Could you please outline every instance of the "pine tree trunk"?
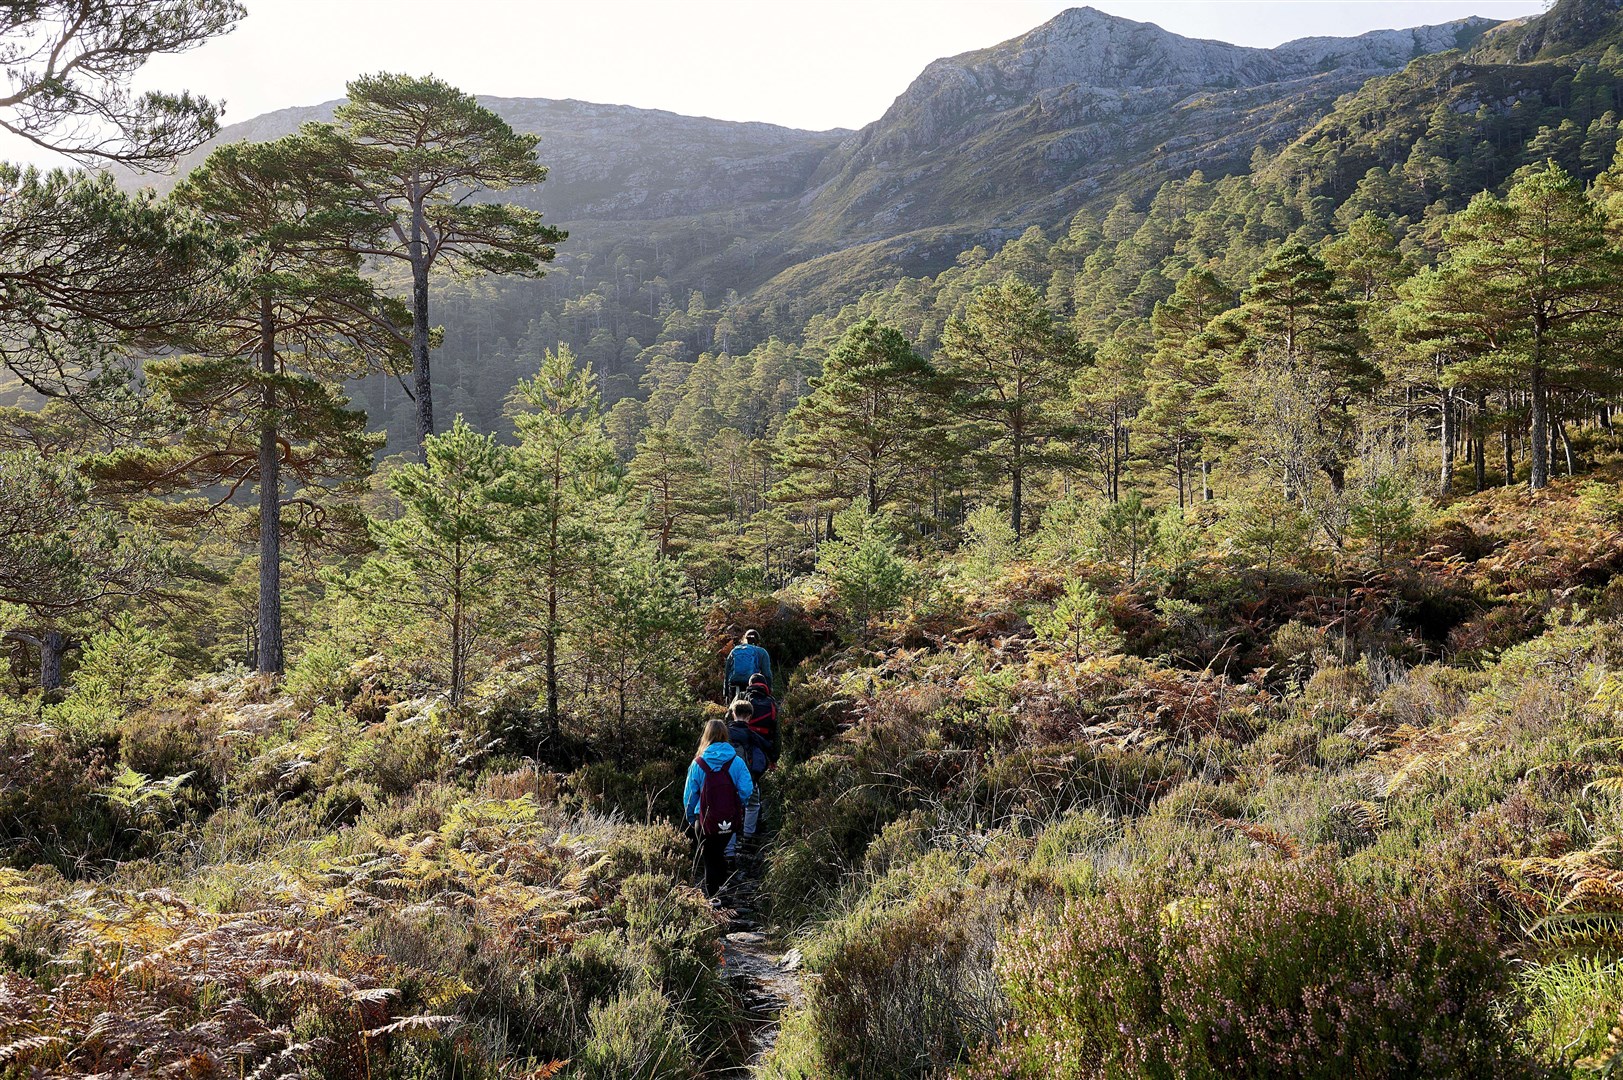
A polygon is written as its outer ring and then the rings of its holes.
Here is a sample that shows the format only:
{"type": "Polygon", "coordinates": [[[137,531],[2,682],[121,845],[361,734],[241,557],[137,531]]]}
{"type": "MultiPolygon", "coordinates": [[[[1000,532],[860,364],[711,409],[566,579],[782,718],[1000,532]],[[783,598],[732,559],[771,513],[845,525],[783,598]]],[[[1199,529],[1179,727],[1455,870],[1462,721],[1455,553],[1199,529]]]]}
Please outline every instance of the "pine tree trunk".
{"type": "Polygon", "coordinates": [[[1185,474],[1182,448],[1180,443],[1175,449],[1175,467],[1178,495],[1178,505],[1181,511],[1186,507],[1185,490],[1185,474]]]}
{"type": "Polygon", "coordinates": [[[1442,393],[1440,442],[1441,454],[1441,465],[1439,479],[1439,493],[1446,497],[1451,490],[1453,473],[1455,444],[1454,397],[1452,389],[1445,387],[1442,393]]]}
{"type": "Polygon", "coordinates": [[[549,519],[547,600],[547,615],[545,653],[546,707],[549,729],[555,737],[559,730],[559,692],[557,666],[557,647],[560,567],[559,550],[560,537],[559,518],[562,511],[562,477],[556,469],[553,476],[553,502],[549,519]]]}
{"type": "Polygon", "coordinates": [[[413,361],[413,375],[418,421],[418,445],[420,457],[428,438],[435,434],[429,352],[428,302],[428,262],[423,239],[424,220],[421,206],[415,206],[411,228],[410,255],[413,283],[412,309],[413,321],[411,346],[413,361]]]}
{"type": "Polygon", "coordinates": [[[275,387],[271,380],[276,371],[275,338],[271,297],[267,293],[261,297],[259,369],[266,380],[261,389],[261,419],[258,450],[259,514],[260,547],[259,556],[259,605],[257,624],[256,670],[262,674],[279,674],[283,667],[282,610],[280,570],[280,448],[277,436],[275,387]]]}
{"type": "MultiPolygon", "coordinates": [[[[1549,452],[1550,440],[1548,410],[1548,395],[1542,362],[1535,356],[1530,381],[1530,430],[1529,434],[1530,466],[1529,487],[1535,490],[1545,487],[1549,484],[1549,452]]],[[[1535,355],[1540,347],[1535,343],[1535,355]]]]}
{"type": "Polygon", "coordinates": [[[1473,455],[1474,488],[1480,493],[1486,486],[1485,448],[1486,426],[1486,394],[1479,390],[1475,397],[1475,415],[1473,419],[1473,455]]]}
{"type": "Polygon", "coordinates": [[[1023,449],[1022,432],[1017,428],[1012,432],[1011,481],[1011,525],[1017,540],[1022,537],[1023,507],[1023,449]]]}
{"type": "Polygon", "coordinates": [[[40,633],[38,640],[40,655],[40,668],[39,685],[41,690],[47,693],[59,690],[62,685],[62,660],[68,644],[65,637],[59,630],[47,629],[40,633]]]}
{"type": "Polygon", "coordinates": [[[1513,435],[1507,408],[1507,415],[1502,434],[1504,477],[1503,486],[1510,487],[1514,485],[1515,465],[1513,435]]]}
{"type": "Polygon", "coordinates": [[[462,545],[458,540],[454,553],[454,566],[452,584],[450,697],[453,705],[459,705],[462,701],[466,672],[467,636],[465,630],[462,545]]]}
{"type": "Polygon", "coordinates": [[[1017,464],[1013,470],[1011,481],[1011,525],[1017,540],[1022,537],[1023,481],[1022,468],[1017,464]]]}
{"type": "Polygon", "coordinates": [[[1200,464],[1201,470],[1202,492],[1202,502],[1213,502],[1214,496],[1210,481],[1210,461],[1203,459],[1200,464]]]}

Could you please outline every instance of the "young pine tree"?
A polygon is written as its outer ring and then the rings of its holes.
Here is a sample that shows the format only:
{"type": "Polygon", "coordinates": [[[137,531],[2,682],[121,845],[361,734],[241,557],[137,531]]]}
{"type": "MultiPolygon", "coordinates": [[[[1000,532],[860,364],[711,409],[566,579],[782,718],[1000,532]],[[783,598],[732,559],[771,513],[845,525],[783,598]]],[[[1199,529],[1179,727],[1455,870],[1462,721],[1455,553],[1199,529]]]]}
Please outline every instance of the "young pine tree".
{"type": "Polygon", "coordinates": [[[501,588],[513,569],[508,494],[512,484],[512,452],[459,420],[445,434],[427,440],[423,462],[406,464],[388,478],[388,487],[401,505],[398,518],[370,522],[376,550],[349,583],[381,613],[385,624],[409,631],[412,624],[427,626],[432,643],[445,659],[444,672],[451,701],[460,703],[466,690],[470,660],[482,642],[504,630],[512,617],[501,588]]]}
{"type": "Polygon", "coordinates": [[[644,520],[660,558],[670,558],[698,550],[708,543],[731,508],[725,490],[716,480],[706,459],[666,423],[645,427],[627,470],[628,486],[642,499],[644,520]]]}
{"type": "Polygon", "coordinates": [[[547,352],[536,378],[520,381],[514,393],[514,423],[519,442],[514,459],[514,483],[508,494],[512,535],[524,544],[524,556],[517,568],[515,605],[529,612],[543,642],[545,702],[548,724],[556,731],[560,716],[561,648],[590,594],[591,575],[600,555],[598,542],[610,520],[626,512],[624,507],[606,504],[617,486],[616,459],[604,429],[600,399],[591,368],[577,368],[573,354],[566,347],[547,352]]]}
{"type": "Polygon", "coordinates": [[[867,640],[873,619],[896,608],[906,594],[912,575],[906,563],[897,552],[894,533],[882,517],[867,514],[860,506],[836,514],[835,525],[836,539],[825,541],[818,549],[817,572],[831,585],[836,602],[861,640],[867,640]]]}

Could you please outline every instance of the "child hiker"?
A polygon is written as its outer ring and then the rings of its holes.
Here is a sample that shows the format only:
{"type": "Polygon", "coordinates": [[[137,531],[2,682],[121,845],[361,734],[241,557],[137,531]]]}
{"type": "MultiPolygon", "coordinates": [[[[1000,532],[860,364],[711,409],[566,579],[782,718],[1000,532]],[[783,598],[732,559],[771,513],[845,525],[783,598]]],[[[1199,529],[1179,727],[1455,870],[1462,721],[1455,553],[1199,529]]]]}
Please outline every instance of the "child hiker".
{"type": "Polygon", "coordinates": [[[743,830],[728,847],[728,856],[753,859],[756,854],[755,844],[763,802],[762,779],[779,758],[779,729],[777,708],[765,676],[757,674],[751,676],[746,696],[738,698],[732,705],[729,726],[729,738],[734,748],[745,761],[755,786],[753,795],[746,801],[743,830]]]}

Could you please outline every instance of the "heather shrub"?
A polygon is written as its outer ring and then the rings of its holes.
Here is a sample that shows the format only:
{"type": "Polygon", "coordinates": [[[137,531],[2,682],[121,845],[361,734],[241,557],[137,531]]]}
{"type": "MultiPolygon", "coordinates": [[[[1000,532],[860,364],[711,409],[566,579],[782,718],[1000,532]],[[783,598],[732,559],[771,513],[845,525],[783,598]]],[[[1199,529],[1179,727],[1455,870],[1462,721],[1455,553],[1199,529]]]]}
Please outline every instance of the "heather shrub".
{"type": "Polygon", "coordinates": [[[125,854],[119,843],[140,840],[139,836],[124,831],[110,802],[96,794],[113,780],[118,764],[112,740],[82,738],[36,726],[18,727],[0,737],[0,843],[7,863],[22,870],[42,861],[71,877],[95,871],[103,861],[125,854]]]}
{"type": "Polygon", "coordinates": [[[780,1061],[778,1075],[889,1077],[915,1077],[954,1066],[993,1032],[1001,1016],[1002,1000],[993,967],[997,923],[1003,916],[997,894],[982,881],[965,884],[962,865],[941,851],[879,881],[854,911],[826,926],[808,951],[808,961],[819,973],[799,1022],[802,1028],[799,1061],[780,1061]]]}
{"type": "Polygon", "coordinates": [[[1490,928],[1449,898],[1371,895],[1317,861],[1235,868],[1182,897],[1163,884],[1121,879],[1106,891],[1069,902],[1060,916],[1031,919],[1007,942],[999,961],[1013,1016],[1002,1045],[984,1055],[970,1075],[1040,1077],[1317,1077],[1376,1076],[1481,1077],[1514,1075],[1523,1068],[1495,1005],[1509,978],[1490,928]]]}
{"type": "Polygon", "coordinates": [[[586,1080],[622,1080],[633,1077],[643,1080],[685,1080],[696,1072],[688,1038],[668,1000],[654,988],[646,987],[635,992],[623,993],[590,1011],[590,1035],[578,1056],[574,1075],[586,1080]]]}

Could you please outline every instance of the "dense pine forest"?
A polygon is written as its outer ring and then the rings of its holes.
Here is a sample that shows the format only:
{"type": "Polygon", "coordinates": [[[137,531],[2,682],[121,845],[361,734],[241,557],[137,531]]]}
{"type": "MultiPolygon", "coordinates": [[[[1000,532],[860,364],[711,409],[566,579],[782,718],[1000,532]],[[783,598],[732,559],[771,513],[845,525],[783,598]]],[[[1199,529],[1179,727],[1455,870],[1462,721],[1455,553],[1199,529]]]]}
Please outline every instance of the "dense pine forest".
{"type": "MultiPolygon", "coordinates": [[[[189,93],[130,90],[146,59],[196,48],[252,16],[232,0],[47,0],[0,9],[0,127],[75,161],[65,170],[0,170],[0,1076],[772,1078],[1580,1077],[1623,1068],[1623,1],[1559,0],[1535,18],[1414,31],[1414,55],[1342,69],[1262,51],[1269,77],[1112,111],[1086,95],[1094,158],[996,183],[1011,161],[1055,161],[1052,96],[1022,100],[978,130],[993,166],[917,179],[928,220],[833,240],[883,182],[851,166],[895,125],[823,139],[838,165],[799,168],[845,200],[786,241],[741,209],[598,231],[540,211],[537,192],[567,181],[543,141],[465,90],[425,74],[357,74],[341,104],[257,141],[222,139],[218,104],[189,93]],[[732,703],[722,665],[747,629],[771,656],[781,755],[760,777],[762,822],[719,895],[707,896],[689,820],[695,746],[732,703]],[[1187,156],[1217,116],[1253,116],[1256,134],[1187,156]]],[[[1160,34],[1155,28],[1073,11],[1052,32],[1160,34]]],[[[892,111],[920,125],[922,89],[892,111]]]]}

